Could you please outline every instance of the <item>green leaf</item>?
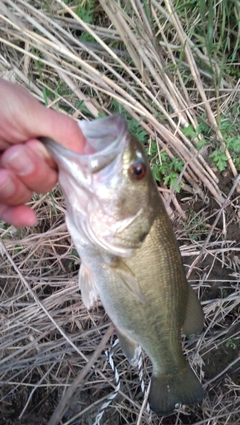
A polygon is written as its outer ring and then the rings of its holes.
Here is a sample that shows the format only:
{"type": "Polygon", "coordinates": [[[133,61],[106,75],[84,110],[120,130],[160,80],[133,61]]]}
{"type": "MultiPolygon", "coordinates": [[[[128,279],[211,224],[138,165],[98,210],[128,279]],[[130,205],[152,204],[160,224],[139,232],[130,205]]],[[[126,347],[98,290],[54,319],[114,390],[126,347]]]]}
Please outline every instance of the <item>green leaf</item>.
{"type": "Polygon", "coordinates": [[[196,137],[196,132],[192,125],[187,126],[189,127],[184,127],[182,130],[183,134],[187,137],[193,138],[196,137]]]}
{"type": "Polygon", "coordinates": [[[82,41],[91,42],[95,42],[95,41],[94,37],[86,32],[84,32],[79,36],[79,40],[82,41]]]}
{"type": "Polygon", "coordinates": [[[240,137],[232,137],[227,140],[227,147],[232,150],[235,152],[233,153],[240,153],[240,137]]]}
{"type": "Polygon", "coordinates": [[[104,111],[100,111],[98,114],[98,118],[103,118],[107,117],[107,115],[104,111]]]}
{"type": "Polygon", "coordinates": [[[181,172],[183,168],[184,165],[182,161],[178,158],[173,158],[172,161],[169,166],[170,170],[176,171],[180,171],[181,172]]]}
{"type": "Polygon", "coordinates": [[[160,174],[159,167],[156,165],[155,164],[152,168],[152,172],[155,180],[158,181],[160,181],[160,174]]]}
{"type": "Polygon", "coordinates": [[[90,24],[93,23],[94,7],[94,0],[87,0],[89,1],[85,3],[84,7],[82,6],[78,6],[75,11],[76,15],[80,18],[85,22],[90,24]]]}
{"type": "Polygon", "coordinates": [[[197,150],[199,150],[203,148],[204,146],[208,145],[208,142],[204,139],[200,139],[197,144],[197,150]]]}
{"type": "Polygon", "coordinates": [[[226,169],[227,165],[227,158],[225,154],[225,153],[218,149],[218,150],[213,151],[209,156],[213,161],[219,170],[222,171],[226,169]]]}

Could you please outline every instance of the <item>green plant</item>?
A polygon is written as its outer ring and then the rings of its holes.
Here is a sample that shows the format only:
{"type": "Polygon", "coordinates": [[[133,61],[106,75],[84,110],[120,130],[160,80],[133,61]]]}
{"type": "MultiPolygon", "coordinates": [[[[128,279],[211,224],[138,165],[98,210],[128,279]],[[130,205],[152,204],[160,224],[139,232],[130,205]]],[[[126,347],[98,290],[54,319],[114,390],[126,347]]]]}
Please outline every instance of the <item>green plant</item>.
{"type": "Polygon", "coordinates": [[[159,168],[159,172],[163,175],[163,180],[164,184],[170,187],[170,189],[176,188],[175,189],[176,192],[180,192],[181,186],[180,182],[176,187],[176,184],[178,180],[180,172],[183,170],[184,164],[180,159],[175,157],[171,159],[167,154],[168,153],[164,152],[161,155],[161,160],[162,162],[159,168]]]}
{"type": "MultiPolygon", "coordinates": [[[[5,221],[0,220],[0,230],[6,230],[10,227],[12,226],[10,225],[9,224],[4,222],[5,221]]],[[[9,238],[9,237],[10,236],[6,237],[9,238]]],[[[3,237],[2,235],[1,237],[3,237]]]]}
{"type": "Polygon", "coordinates": [[[221,291],[222,298],[227,298],[229,294],[229,292],[226,288],[222,288],[221,291]]]}
{"type": "Polygon", "coordinates": [[[205,48],[209,58],[209,63],[212,69],[214,77],[214,69],[213,60],[218,56],[223,63],[224,69],[227,62],[231,63],[236,59],[239,49],[240,9],[238,0],[221,0],[217,2],[214,0],[191,0],[187,2],[183,0],[174,0],[173,2],[179,15],[184,19],[187,27],[187,31],[190,37],[198,48],[205,48]]]}
{"type": "MultiPolygon", "coordinates": [[[[201,135],[208,135],[209,131],[209,126],[207,126],[204,120],[201,120],[201,121],[197,127],[196,126],[196,130],[192,125],[187,126],[182,129],[182,133],[187,137],[193,142],[194,142],[196,138],[197,138],[201,135]]],[[[208,143],[206,139],[202,137],[197,142],[196,147],[199,151],[204,145],[205,147],[208,143]]]]}
{"type": "MultiPolygon", "coordinates": [[[[175,188],[174,189],[179,192],[181,188],[181,184],[178,184],[176,189],[175,186],[179,177],[180,172],[183,170],[184,164],[179,158],[170,158],[165,150],[159,154],[156,140],[152,140],[149,147],[146,148],[146,152],[148,156],[153,175],[155,180],[158,181],[163,180],[163,183],[171,189],[175,188]]],[[[113,100],[112,104],[115,113],[118,113],[122,115],[127,119],[129,128],[132,133],[145,145],[147,142],[147,132],[144,130],[139,122],[133,118],[131,116],[116,100],[113,100]]]]}
{"type": "Polygon", "coordinates": [[[192,125],[190,125],[182,129],[182,131],[193,143],[200,134],[203,137],[199,139],[196,146],[199,151],[203,146],[208,146],[212,150],[209,157],[217,167],[221,171],[226,170],[228,161],[225,151],[227,148],[237,169],[240,169],[240,138],[239,134],[240,130],[240,119],[238,118],[236,119],[234,125],[232,119],[221,116],[219,126],[223,139],[219,140],[214,139],[214,134],[212,129],[206,124],[205,117],[201,117],[199,120],[199,124],[195,130],[192,125]]]}
{"type": "Polygon", "coordinates": [[[120,114],[124,116],[128,123],[128,126],[132,134],[134,134],[142,143],[146,143],[147,141],[147,133],[136,119],[132,118],[131,116],[117,100],[113,99],[112,101],[112,105],[114,112],[115,113],[120,114]]]}
{"type": "Polygon", "coordinates": [[[160,181],[161,178],[160,173],[160,161],[157,146],[157,144],[155,140],[152,140],[149,148],[146,148],[146,152],[148,156],[150,164],[154,178],[156,181],[160,181]]]}
{"type": "Polygon", "coordinates": [[[228,339],[225,343],[226,348],[231,348],[235,350],[238,348],[238,341],[237,341],[233,338],[229,338],[231,339],[228,339]]]}
{"type": "Polygon", "coordinates": [[[209,153],[209,158],[211,158],[213,162],[217,167],[220,171],[224,171],[226,169],[227,165],[227,157],[224,151],[220,148],[217,148],[219,149],[215,149],[210,155],[209,153]]]}
{"type": "Polygon", "coordinates": [[[192,242],[193,240],[194,242],[204,240],[202,239],[206,237],[207,230],[208,232],[208,228],[206,225],[205,217],[203,212],[197,213],[192,209],[190,209],[189,214],[189,220],[186,224],[184,229],[186,233],[187,234],[188,234],[192,242]]]}
{"type": "Polygon", "coordinates": [[[234,123],[232,122],[234,121],[227,118],[222,118],[220,125],[220,129],[224,139],[226,142],[226,147],[228,148],[230,155],[231,155],[237,169],[240,169],[240,156],[239,158],[240,150],[240,118],[236,119],[234,123]]]}
{"type": "Polygon", "coordinates": [[[239,155],[240,151],[240,138],[239,134],[240,128],[240,118],[236,119],[234,125],[232,120],[223,116],[220,120],[220,130],[223,137],[223,140],[218,141],[216,148],[212,152],[209,156],[221,172],[227,168],[227,157],[225,153],[225,148],[228,149],[235,166],[239,171],[240,167],[240,159],[239,155]]]}
{"type": "Polygon", "coordinates": [[[78,254],[77,250],[74,247],[71,251],[71,260],[68,262],[67,267],[69,271],[73,271],[75,267],[75,266],[79,266],[80,263],[81,265],[81,261],[78,254]]]}
{"type": "Polygon", "coordinates": [[[173,158],[171,159],[168,155],[166,151],[158,153],[157,142],[152,140],[150,147],[151,150],[147,149],[147,154],[148,154],[151,167],[154,177],[156,181],[160,181],[162,178],[165,185],[170,187],[170,189],[174,188],[178,193],[181,188],[181,184],[178,184],[176,188],[175,188],[179,175],[182,170],[184,165],[182,161],[178,158],[173,158]]]}
{"type": "MultiPolygon", "coordinates": [[[[93,24],[94,22],[95,16],[94,18],[95,12],[95,1],[94,0],[90,0],[83,2],[77,6],[75,12],[79,18],[81,18],[84,22],[89,24],[93,24]]],[[[92,42],[96,42],[95,41],[94,37],[87,32],[83,31],[79,38],[80,41],[92,42]]]]}
{"type": "Polygon", "coordinates": [[[83,112],[87,117],[91,117],[92,119],[92,115],[86,105],[85,105],[83,100],[82,100],[76,103],[76,109],[77,109],[83,112]]]}

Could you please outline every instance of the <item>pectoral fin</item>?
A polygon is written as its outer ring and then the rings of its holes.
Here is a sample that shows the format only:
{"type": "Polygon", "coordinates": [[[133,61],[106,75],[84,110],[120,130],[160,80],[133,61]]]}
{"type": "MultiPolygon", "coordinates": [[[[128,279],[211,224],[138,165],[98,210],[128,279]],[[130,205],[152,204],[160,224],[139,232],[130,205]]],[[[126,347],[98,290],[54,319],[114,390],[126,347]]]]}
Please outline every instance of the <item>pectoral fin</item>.
{"type": "Polygon", "coordinates": [[[189,283],[188,296],[188,300],[185,318],[185,320],[182,328],[185,335],[189,337],[189,336],[197,334],[202,330],[204,323],[204,317],[201,305],[199,300],[196,294],[193,290],[189,283]]]}
{"type": "Polygon", "coordinates": [[[137,278],[131,270],[122,260],[118,260],[118,261],[111,263],[110,267],[113,272],[118,275],[122,283],[126,288],[129,292],[130,291],[133,296],[142,303],[145,303],[145,298],[137,278]]]}
{"type": "Polygon", "coordinates": [[[89,270],[86,266],[82,263],[80,267],[79,276],[79,285],[81,292],[82,296],[82,300],[87,309],[90,309],[93,305],[96,300],[98,295],[96,287],[94,283],[94,279],[91,272],[89,270]]]}
{"type": "Polygon", "coordinates": [[[129,362],[132,366],[137,366],[139,357],[141,350],[141,348],[135,340],[129,337],[118,329],[116,328],[117,333],[122,350],[129,362]]]}

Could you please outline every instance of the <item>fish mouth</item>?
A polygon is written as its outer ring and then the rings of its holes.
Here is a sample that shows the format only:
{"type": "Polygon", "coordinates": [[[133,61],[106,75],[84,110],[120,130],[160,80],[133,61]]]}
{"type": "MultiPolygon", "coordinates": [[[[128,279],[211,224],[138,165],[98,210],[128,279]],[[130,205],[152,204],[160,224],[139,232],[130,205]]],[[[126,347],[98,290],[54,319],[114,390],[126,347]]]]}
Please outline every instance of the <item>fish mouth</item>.
{"type": "Polygon", "coordinates": [[[93,155],[101,152],[106,155],[110,149],[114,149],[119,143],[122,138],[126,132],[127,126],[126,120],[122,116],[118,115],[114,115],[109,117],[98,119],[91,122],[83,120],[78,122],[78,124],[84,135],[86,139],[86,143],[85,148],[83,154],[86,155],[90,154],[93,155]]]}
{"type": "Polygon", "coordinates": [[[115,223],[112,211],[105,211],[104,206],[99,198],[98,188],[101,184],[104,189],[104,183],[109,184],[111,177],[115,175],[116,171],[121,164],[121,159],[122,155],[129,143],[130,133],[128,129],[126,120],[118,114],[113,116],[99,119],[90,122],[81,120],[78,124],[86,139],[86,144],[82,154],[76,153],[67,149],[54,141],[46,138],[41,139],[51,154],[59,168],[59,181],[65,197],[67,208],[67,218],[68,228],[74,227],[74,233],[80,236],[83,244],[88,241],[106,251],[117,255],[126,256],[130,255],[135,245],[129,244],[129,240],[124,240],[123,234],[125,229],[132,224],[135,220],[139,219],[139,213],[135,216],[127,217],[115,223]],[[95,220],[95,211],[99,218],[95,220]],[[97,173],[101,170],[101,178],[97,173]]]}
{"type": "Polygon", "coordinates": [[[41,138],[41,140],[50,152],[57,164],[66,171],[69,169],[73,170],[72,165],[77,164],[83,170],[88,173],[96,173],[111,163],[123,150],[127,142],[128,129],[126,120],[121,115],[114,115],[112,116],[91,121],[86,121],[84,120],[77,122],[86,140],[86,143],[82,154],[76,153],[68,149],[48,138],[41,138]]]}

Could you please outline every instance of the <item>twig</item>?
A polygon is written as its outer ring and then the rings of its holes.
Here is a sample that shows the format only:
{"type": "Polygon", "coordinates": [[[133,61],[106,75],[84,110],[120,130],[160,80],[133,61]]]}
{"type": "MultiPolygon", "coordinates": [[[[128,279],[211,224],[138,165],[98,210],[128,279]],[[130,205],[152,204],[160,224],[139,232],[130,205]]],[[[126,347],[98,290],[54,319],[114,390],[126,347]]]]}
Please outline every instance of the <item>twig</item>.
{"type": "Polygon", "coordinates": [[[237,363],[240,362],[240,357],[237,357],[236,359],[229,364],[228,364],[226,368],[224,369],[218,374],[208,381],[206,383],[204,386],[205,389],[210,384],[218,379],[223,375],[233,366],[237,363]]]}
{"type": "Polygon", "coordinates": [[[234,191],[238,185],[240,181],[240,174],[237,179],[236,179],[232,188],[228,196],[222,205],[211,228],[205,241],[199,254],[194,261],[189,269],[188,273],[187,274],[187,279],[190,276],[194,268],[199,261],[202,257],[205,251],[209,241],[216,226],[220,218],[222,212],[227,205],[234,191]]]}
{"type": "Polygon", "coordinates": [[[49,425],[57,425],[61,419],[65,411],[70,400],[77,388],[88,373],[94,364],[105,347],[107,342],[114,330],[113,324],[111,324],[91,358],[86,365],[79,375],[74,381],[63,396],[59,403],[48,424],[49,425]]]}

